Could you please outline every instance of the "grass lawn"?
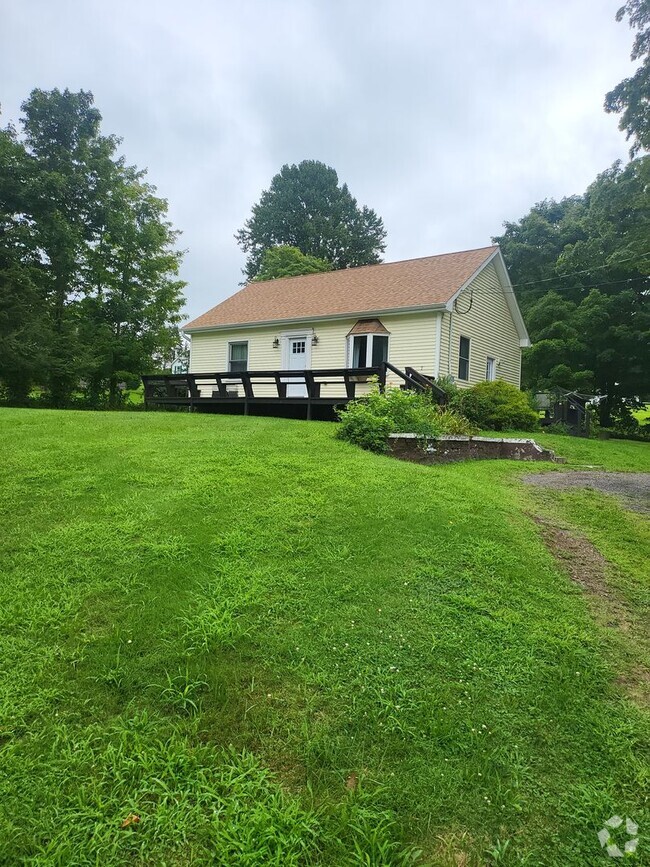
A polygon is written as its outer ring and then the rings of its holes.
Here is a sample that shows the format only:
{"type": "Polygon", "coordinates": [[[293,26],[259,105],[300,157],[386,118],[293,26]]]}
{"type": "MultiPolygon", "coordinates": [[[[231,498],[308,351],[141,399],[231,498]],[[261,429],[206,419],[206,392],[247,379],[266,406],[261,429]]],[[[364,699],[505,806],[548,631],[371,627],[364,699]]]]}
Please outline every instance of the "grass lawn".
{"type": "Polygon", "coordinates": [[[650,422],[650,404],[646,404],[643,408],[636,411],[633,414],[636,419],[640,423],[650,422]]]}
{"type": "MultiPolygon", "coordinates": [[[[2,410],[2,582],[0,586],[0,864],[67,865],[405,865],[595,865],[609,863],[595,835],[615,812],[639,822],[639,863],[650,863],[650,715],[625,686],[646,659],[638,631],[648,627],[648,520],[600,493],[532,489],[518,480],[532,465],[500,461],[422,467],[363,452],[333,439],[332,424],[179,413],[109,413],[2,410]],[[631,630],[607,622],[546,549],[532,515],[549,515],[584,534],[608,559],[609,581],[629,610],[631,630]]],[[[650,471],[649,444],[539,435],[538,440],[568,457],[570,467],[650,471]]]]}

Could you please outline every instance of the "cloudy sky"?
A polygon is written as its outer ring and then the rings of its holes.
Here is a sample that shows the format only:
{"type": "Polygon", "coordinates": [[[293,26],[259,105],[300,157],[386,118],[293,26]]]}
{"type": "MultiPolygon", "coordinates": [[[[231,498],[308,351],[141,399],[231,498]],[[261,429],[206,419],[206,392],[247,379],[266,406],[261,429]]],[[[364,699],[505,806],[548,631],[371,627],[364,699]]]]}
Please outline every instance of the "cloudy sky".
{"type": "Polygon", "coordinates": [[[597,173],[628,152],[616,118],[602,112],[604,94],[630,72],[631,31],[613,19],[622,0],[389,0],[91,0],[0,0],[0,99],[3,122],[19,120],[20,104],[34,87],[91,90],[104,119],[103,131],[121,135],[127,161],[149,170],[149,179],[169,202],[171,220],[182,232],[188,315],[195,316],[238,289],[244,257],[232,237],[281,165],[316,158],[334,167],[360,203],[376,209],[388,231],[387,261],[487,245],[504,220],[519,219],[537,200],[582,192],[597,173]]]}

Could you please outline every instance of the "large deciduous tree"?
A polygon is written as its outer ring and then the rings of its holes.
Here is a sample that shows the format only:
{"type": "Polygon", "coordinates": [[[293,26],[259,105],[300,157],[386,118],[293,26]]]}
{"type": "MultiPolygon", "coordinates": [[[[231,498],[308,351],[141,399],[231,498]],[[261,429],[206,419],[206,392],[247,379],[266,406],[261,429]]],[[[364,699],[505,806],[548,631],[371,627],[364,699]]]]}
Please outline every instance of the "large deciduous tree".
{"type": "Polygon", "coordinates": [[[601,404],[601,419],[606,424],[629,400],[650,395],[650,224],[650,157],[636,159],[624,167],[618,163],[598,177],[583,196],[537,205],[518,223],[506,223],[504,235],[493,239],[501,245],[534,344],[524,357],[524,381],[528,386],[541,389],[554,386],[597,392],[608,397],[601,404]]]}
{"type": "Polygon", "coordinates": [[[606,95],[605,108],[607,112],[620,114],[619,128],[625,132],[628,140],[632,139],[631,156],[635,156],[642,150],[650,150],[650,0],[628,0],[618,11],[616,16],[617,22],[627,17],[632,28],[637,30],[631,54],[632,61],[642,61],[634,75],[625,79],[606,95]]]}
{"type": "Polygon", "coordinates": [[[9,127],[0,131],[0,378],[12,403],[20,404],[26,401],[31,383],[46,365],[50,341],[43,306],[43,297],[39,288],[41,268],[35,229],[27,194],[31,184],[33,166],[24,148],[18,140],[14,129],[9,127]]]}
{"type": "Polygon", "coordinates": [[[298,248],[286,245],[281,245],[265,250],[262,257],[259,270],[254,280],[259,281],[331,271],[332,267],[330,263],[317,257],[303,254],[298,248]]]}
{"type": "Polygon", "coordinates": [[[84,292],[83,265],[85,254],[94,237],[101,181],[109,170],[117,142],[114,137],[103,137],[100,132],[101,113],[93,106],[92,94],[87,92],[45,91],[36,89],[22,105],[24,142],[33,170],[26,203],[32,215],[42,266],[40,282],[43,306],[51,332],[45,381],[55,406],[64,406],[84,370],[85,348],[80,340],[78,300],[84,292]]]}
{"type": "Polygon", "coordinates": [[[324,259],[335,269],[378,263],[385,248],[385,231],[382,220],[375,211],[365,206],[360,208],[345,184],[339,185],[336,170],[318,161],[306,160],[297,165],[284,165],[281,170],[272,180],[269,189],[263,192],[259,202],[252,207],[252,215],[235,237],[243,251],[247,254],[245,273],[249,280],[258,275],[265,251],[280,244],[298,248],[305,255],[324,259]]]}
{"type": "Polygon", "coordinates": [[[154,356],[167,353],[177,342],[183,283],[177,278],[181,254],[175,248],[177,235],[166,219],[167,202],[154,196],[155,188],[143,182],[144,173],[126,165],[115,153],[120,140],[100,134],[101,117],[89,92],[34,90],[23,106],[22,139],[9,127],[0,134],[0,285],[4,290],[0,299],[0,348],[7,350],[0,361],[0,377],[13,403],[25,399],[31,384],[45,385],[54,406],[64,406],[85,380],[96,398],[108,393],[111,405],[117,402],[117,378],[136,377],[152,367],[154,356]]]}
{"type": "Polygon", "coordinates": [[[153,355],[169,356],[179,341],[178,326],[183,299],[181,292],[184,283],[177,277],[182,253],[174,249],[178,234],[165,218],[168,203],[154,195],[155,189],[144,181],[144,173],[117,165],[111,186],[110,207],[105,210],[89,260],[88,274],[89,290],[81,305],[83,330],[91,349],[87,363],[89,389],[93,402],[107,390],[110,407],[119,403],[118,381],[136,378],[151,367],[153,355]]]}

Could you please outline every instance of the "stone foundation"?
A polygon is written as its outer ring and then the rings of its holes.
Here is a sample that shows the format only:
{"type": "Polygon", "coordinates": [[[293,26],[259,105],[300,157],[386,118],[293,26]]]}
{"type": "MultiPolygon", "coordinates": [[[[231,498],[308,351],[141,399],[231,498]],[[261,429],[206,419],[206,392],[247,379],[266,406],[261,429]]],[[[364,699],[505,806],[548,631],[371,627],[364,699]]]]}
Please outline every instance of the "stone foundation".
{"type": "Polygon", "coordinates": [[[563,462],[550,450],[544,449],[531,439],[497,438],[444,435],[436,438],[431,438],[413,434],[391,434],[389,440],[389,453],[399,459],[424,464],[445,463],[471,459],[504,459],[528,461],[546,461],[563,462]]]}

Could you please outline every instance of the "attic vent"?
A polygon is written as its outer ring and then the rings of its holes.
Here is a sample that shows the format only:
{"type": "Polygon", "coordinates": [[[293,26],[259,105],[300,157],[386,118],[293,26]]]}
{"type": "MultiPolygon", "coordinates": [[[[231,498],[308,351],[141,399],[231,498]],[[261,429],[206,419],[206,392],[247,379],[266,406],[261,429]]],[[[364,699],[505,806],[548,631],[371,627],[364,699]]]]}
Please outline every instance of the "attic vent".
{"type": "Polygon", "coordinates": [[[384,326],[379,319],[362,319],[357,321],[357,322],[350,331],[347,336],[363,334],[383,334],[387,335],[390,333],[384,326]]]}

